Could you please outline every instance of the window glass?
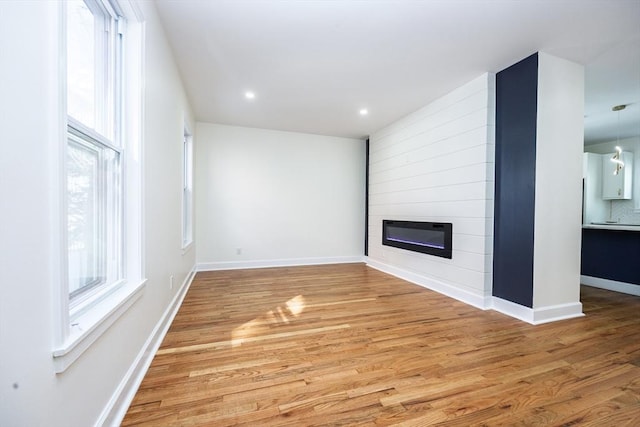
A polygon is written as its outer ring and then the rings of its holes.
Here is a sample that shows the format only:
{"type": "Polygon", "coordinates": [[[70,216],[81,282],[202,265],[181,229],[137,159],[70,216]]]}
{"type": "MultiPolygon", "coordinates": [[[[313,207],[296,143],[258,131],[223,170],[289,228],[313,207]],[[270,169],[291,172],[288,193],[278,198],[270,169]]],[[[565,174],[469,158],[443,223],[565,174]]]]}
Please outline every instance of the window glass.
{"type": "Polygon", "coordinates": [[[90,128],[96,128],[96,71],[97,67],[96,60],[96,19],[83,0],[72,0],[67,2],[67,106],[68,114],[90,128]]]}
{"type": "Polygon", "coordinates": [[[120,278],[121,268],[121,216],[120,153],[110,148],[102,146],[98,143],[92,143],[74,134],[70,134],[67,152],[67,231],[69,295],[72,300],[84,292],[102,284],[115,282],[120,278]]]}
{"type": "Polygon", "coordinates": [[[101,261],[101,235],[99,216],[100,216],[99,175],[100,154],[95,148],[70,139],[67,152],[67,182],[68,258],[69,292],[71,297],[77,295],[83,288],[96,286],[104,281],[104,267],[101,261]]]}

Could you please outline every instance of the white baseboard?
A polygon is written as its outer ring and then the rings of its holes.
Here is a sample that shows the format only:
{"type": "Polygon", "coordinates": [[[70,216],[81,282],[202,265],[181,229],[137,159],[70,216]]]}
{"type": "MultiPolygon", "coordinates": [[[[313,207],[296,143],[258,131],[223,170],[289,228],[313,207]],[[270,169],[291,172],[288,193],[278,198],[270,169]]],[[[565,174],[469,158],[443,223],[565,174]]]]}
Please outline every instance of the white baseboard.
{"type": "Polygon", "coordinates": [[[582,309],[582,304],[579,302],[572,302],[574,303],[569,303],[543,307],[537,308],[534,309],[534,316],[532,324],[536,325],[584,316],[582,309]]]}
{"type": "Polygon", "coordinates": [[[529,323],[533,323],[533,309],[513,302],[496,297],[492,297],[492,309],[506,315],[523,321],[529,323]]]}
{"type": "Polygon", "coordinates": [[[538,308],[534,309],[495,297],[474,294],[451,285],[368,258],[364,259],[368,266],[432,290],[465,303],[484,310],[491,309],[534,325],[583,316],[582,309],[582,304],[578,302],[538,308]]]}
{"type": "Polygon", "coordinates": [[[531,308],[509,301],[496,297],[492,297],[492,309],[499,312],[531,324],[536,325],[584,316],[582,312],[582,304],[579,302],[536,308],[531,308]]]}
{"type": "Polygon", "coordinates": [[[399,268],[366,257],[365,261],[368,266],[426,288],[437,292],[465,303],[484,310],[491,308],[491,296],[485,296],[472,293],[442,282],[399,268]]]}
{"type": "Polygon", "coordinates": [[[338,264],[343,263],[352,263],[363,262],[363,256],[345,256],[343,257],[325,257],[303,258],[268,260],[235,261],[221,262],[205,262],[196,264],[196,271],[211,271],[222,270],[245,269],[300,266],[309,265],[338,264]]]}
{"type": "Polygon", "coordinates": [[[640,296],[640,285],[633,284],[606,279],[582,275],[581,276],[581,284],[585,285],[628,294],[638,296],[640,296]]]}
{"type": "Polygon", "coordinates": [[[159,320],[139,353],[135,359],[98,419],[95,426],[119,426],[121,423],[151,363],[169,328],[195,276],[196,271],[194,267],[189,273],[176,293],[173,299],[159,320]]]}

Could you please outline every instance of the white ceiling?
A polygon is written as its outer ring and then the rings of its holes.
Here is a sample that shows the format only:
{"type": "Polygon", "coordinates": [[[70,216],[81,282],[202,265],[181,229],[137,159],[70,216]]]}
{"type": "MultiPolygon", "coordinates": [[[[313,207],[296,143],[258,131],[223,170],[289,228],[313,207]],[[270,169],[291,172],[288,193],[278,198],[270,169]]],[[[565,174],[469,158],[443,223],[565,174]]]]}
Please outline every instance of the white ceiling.
{"type": "Polygon", "coordinates": [[[542,51],[586,65],[585,137],[590,143],[617,137],[619,116],[610,109],[615,104],[631,104],[620,116],[620,123],[635,122],[619,136],[640,135],[640,0],[251,0],[156,0],[157,6],[198,121],[328,135],[361,138],[374,132],[485,72],[497,72],[537,51],[542,51]],[[243,97],[247,90],[255,91],[256,99],[249,101],[243,97]],[[368,108],[369,116],[362,117],[358,113],[361,108],[368,108]]]}

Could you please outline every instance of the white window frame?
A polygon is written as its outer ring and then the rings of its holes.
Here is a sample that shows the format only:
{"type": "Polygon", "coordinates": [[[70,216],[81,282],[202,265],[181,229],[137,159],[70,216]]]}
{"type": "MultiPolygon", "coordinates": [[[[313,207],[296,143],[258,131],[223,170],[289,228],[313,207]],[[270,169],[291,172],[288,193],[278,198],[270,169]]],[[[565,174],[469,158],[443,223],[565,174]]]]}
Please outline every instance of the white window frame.
{"type": "Polygon", "coordinates": [[[193,243],[193,140],[191,132],[190,133],[186,124],[185,125],[183,135],[182,154],[183,158],[182,191],[182,245],[183,253],[187,251],[193,243]]]}
{"type": "MultiPolygon", "coordinates": [[[[60,2],[58,9],[59,31],[57,35],[58,56],[61,60],[58,93],[60,99],[59,120],[59,156],[52,161],[52,183],[59,198],[53,205],[58,207],[51,217],[58,234],[51,237],[55,255],[53,261],[59,270],[54,291],[57,295],[54,311],[54,346],[53,351],[54,371],[61,374],[88,349],[142,294],[146,282],[144,278],[143,228],[143,188],[141,155],[142,151],[143,49],[144,28],[142,16],[136,4],[129,0],[86,0],[102,8],[117,17],[115,29],[123,38],[117,66],[124,78],[113,82],[122,99],[113,110],[113,117],[103,113],[106,121],[113,119],[116,124],[110,134],[114,142],[68,116],[66,105],[66,2],[60,2]],[[69,296],[67,234],[67,189],[66,152],[70,133],[79,138],[92,138],[96,143],[105,144],[121,153],[122,166],[118,185],[121,192],[120,237],[119,248],[122,252],[119,279],[90,291],[82,297],[72,302],[69,296]]],[[[96,128],[105,129],[104,123],[96,122],[96,128]]]]}

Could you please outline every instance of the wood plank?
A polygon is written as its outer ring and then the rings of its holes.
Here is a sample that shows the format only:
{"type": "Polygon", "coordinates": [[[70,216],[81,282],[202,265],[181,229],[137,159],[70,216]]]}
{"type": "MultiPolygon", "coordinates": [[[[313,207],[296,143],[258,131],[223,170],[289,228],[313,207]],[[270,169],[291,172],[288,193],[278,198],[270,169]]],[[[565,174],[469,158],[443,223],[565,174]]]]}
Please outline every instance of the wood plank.
{"type": "Polygon", "coordinates": [[[479,310],[360,264],[206,272],[198,273],[123,421],[122,426],[236,426],[387,425],[412,426],[449,425],[640,425],[640,298],[583,286],[581,299],[586,317],[536,326],[529,325],[495,312],[479,310]]]}

